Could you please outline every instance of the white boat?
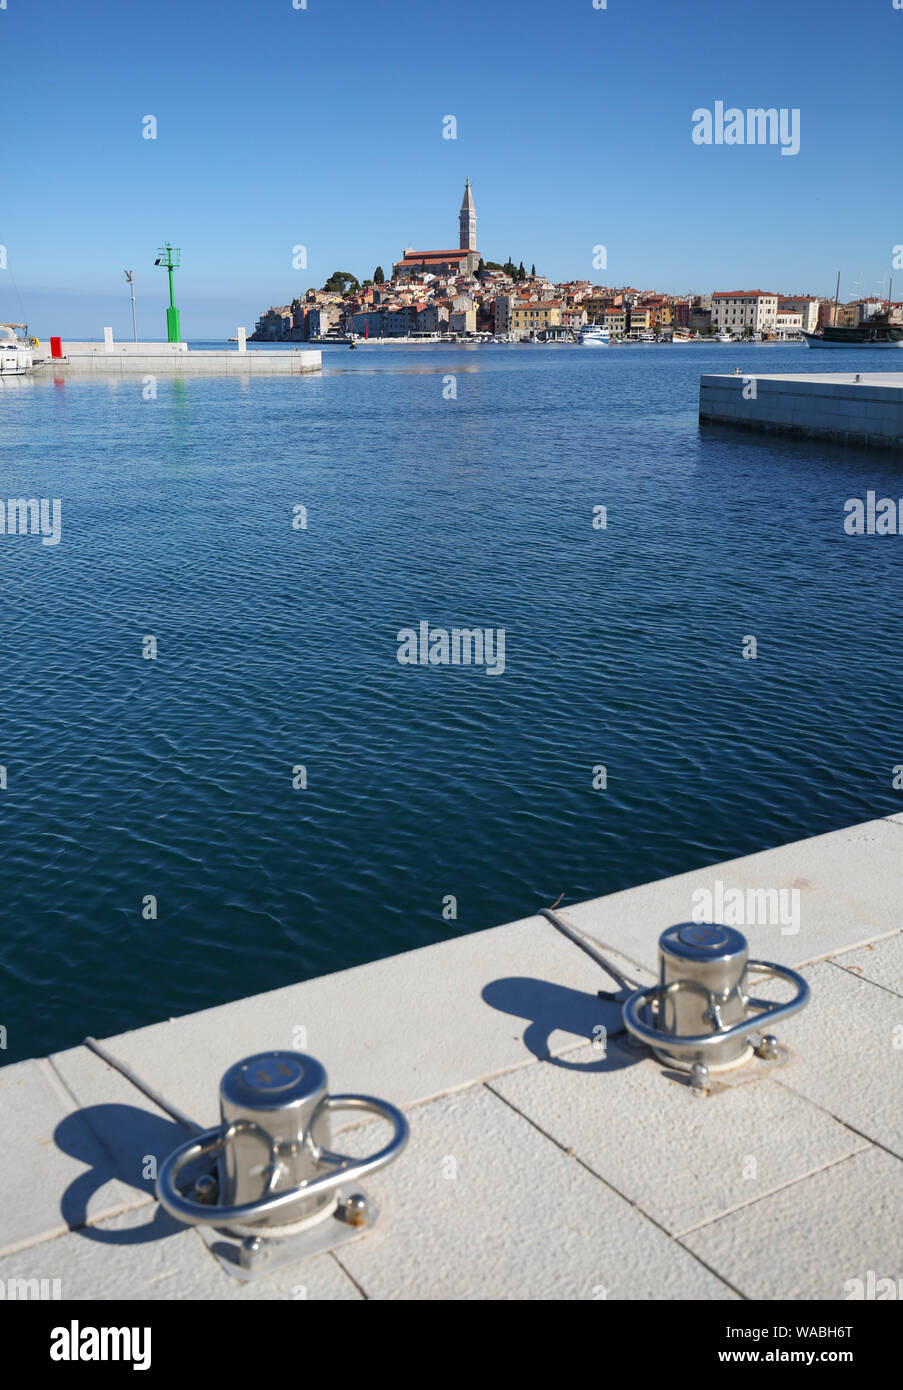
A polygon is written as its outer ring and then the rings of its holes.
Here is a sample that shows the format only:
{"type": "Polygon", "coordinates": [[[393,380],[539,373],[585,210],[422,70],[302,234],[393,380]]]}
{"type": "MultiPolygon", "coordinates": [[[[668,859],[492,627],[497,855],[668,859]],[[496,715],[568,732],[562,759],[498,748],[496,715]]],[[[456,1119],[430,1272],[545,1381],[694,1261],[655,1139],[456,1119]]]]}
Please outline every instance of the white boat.
{"type": "Polygon", "coordinates": [[[672,334],[672,343],[689,343],[693,341],[692,335],[676,332],[672,334]]]}
{"type": "Polygon", "coordinates": [[[732,343],[734,340],[732,335],[724,329],[717,337],[716,341],[723,343],[732,343]]]}
{"type": "Polygon", "coordinates": [[[13,328],[7,325],[0,325],[0,376],[23,375],[32,368],[34,361],[34,351],[31,341],[17,338],[13,328]]]}
{"type": "Polygon", "coordinates": [[[610,329],[596,324],[587,324],[580,330],[579,341],[581,345],[598,346],[609,346],[611,341],[610,329]]]}

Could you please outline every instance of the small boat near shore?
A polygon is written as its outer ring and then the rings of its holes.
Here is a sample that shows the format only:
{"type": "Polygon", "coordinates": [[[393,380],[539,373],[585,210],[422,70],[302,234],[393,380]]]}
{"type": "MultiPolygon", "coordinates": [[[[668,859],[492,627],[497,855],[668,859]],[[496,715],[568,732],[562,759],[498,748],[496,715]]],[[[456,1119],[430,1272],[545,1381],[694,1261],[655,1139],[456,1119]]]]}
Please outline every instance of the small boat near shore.
{"type": "Polygon", "coordinates": [[[19,339],[14,330],[21,325],[11,325],[1,324],[0,329],[0,376],[14,376],[23,375],[34,367],[34,345],[31,339],[19,339]]]}

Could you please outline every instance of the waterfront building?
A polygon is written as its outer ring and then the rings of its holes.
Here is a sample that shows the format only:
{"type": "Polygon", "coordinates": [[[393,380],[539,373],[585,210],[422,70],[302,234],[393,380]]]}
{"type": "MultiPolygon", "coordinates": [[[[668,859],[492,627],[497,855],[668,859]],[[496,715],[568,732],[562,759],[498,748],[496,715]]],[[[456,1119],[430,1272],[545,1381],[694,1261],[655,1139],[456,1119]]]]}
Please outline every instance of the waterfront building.
{"type": "Polygon", "coordinates": [[[309,308],[307,316],[308,338],[311,340],[327,336],[331,329],[337,329],[341,324],[343,317],[343,309],[338,305],[323,305],[309,308]]]}
{"type": "Polygon", "coordinates": [[[810,333],[815,332],[819,322],[819,312],[821,301],[816,297],[804,295],[802,296],[780,297],[778,307],[778,318],[786,314],[797,313],[801,314],[801,331],[810,333]]]}
{"type": "Polygon", "coordinates": [[[464,310],[452,310],[449,317],[449,332],[457,334],[472,333],[476,331],[476,309],[472,307],[464,310]]]}
{"type": "Polygon", "coordinates": [[[631,335],[649,331],[652,326],[652,310],[647,307],[639,305],[635,305],[629,310],[628,331],[631,335]]]}
{"type": "Polygon", "coordinates": [[[516,301],[516,295],[510,294],[498,294],[495,299],[494,328],[495,334],[506,335],[511,332],[513,307],[516,301]]]}
{"type": "Polygon", "coordinates": [[[608,308],[604,313],[603,318],[604,325],[609,331],[612,337],[624,337],[627,332],[628,315],[626,307],[608,308]]]}
{"type": "Polygon", "coordinates": [[[748,331],[768,333],[775,330],[778,307],[778,296],[772,293],[756,290],[744,291],[715,292],[712,296],[712,327],[717,331],[725,330],[736,335],[741,335],[748,331]]]}
{"type": "Polygon", "coordinates": [[[532,301],[516,303],[512,310],[512,331],[516,333],[527,333],[538,332],[561,322],[561,302],[556,300],[548,301],[532,301]]]}
{"type": "Polygon", "coordinates": [[[290,336],[293,324],[293,316],[291,305],[281,307],[271,307],[258,318],[252,338],[257,341],[280,341],[290,336]]]}
{"type": "Polygon", "coordinates": [[[384,335],[384,316],[382,310],[367,310],[353,314],[350,327],[354,333],[367,337],[380,337],[384,335]]]}
{"type": "Polygon", "coordinates": [[[450,312],[447,305],[434,302],[429,304],[418,312],[417,321],[417,331],[422,333],[427,332],[434,332],[445,333],[449,331],[449,320],[450,312]]]}
{"type": "Polygon", "coordinates": [[[779,307],[775,323],[775,331],[779,337],[795,336],[803,331],[803,315],[800,311],[784,310],[779,307]]]}

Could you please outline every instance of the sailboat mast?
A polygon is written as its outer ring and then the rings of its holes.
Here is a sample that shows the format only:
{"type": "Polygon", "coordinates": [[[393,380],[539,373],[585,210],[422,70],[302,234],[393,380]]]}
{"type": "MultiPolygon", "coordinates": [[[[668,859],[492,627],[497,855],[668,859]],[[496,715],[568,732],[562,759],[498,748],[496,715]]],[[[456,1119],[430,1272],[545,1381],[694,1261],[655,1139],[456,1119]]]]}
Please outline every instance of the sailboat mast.
{"type": "Polygon", "coordinates": [[[833,322],[832,326],[837,326],[837,314],[839,297],[840,275],[838,271],[835,298],[834,307],[833,322]]]}

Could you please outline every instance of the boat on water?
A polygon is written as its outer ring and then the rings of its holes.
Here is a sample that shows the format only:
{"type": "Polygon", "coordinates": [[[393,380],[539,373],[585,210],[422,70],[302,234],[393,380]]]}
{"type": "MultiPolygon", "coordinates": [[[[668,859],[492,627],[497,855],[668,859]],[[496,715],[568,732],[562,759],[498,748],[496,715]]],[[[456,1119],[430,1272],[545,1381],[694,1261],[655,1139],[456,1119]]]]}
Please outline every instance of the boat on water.
{"type": "Polygon", "coordinates": [[[834,305],[833,324],[824,326],[815,333],[802,331],[802,336],[809,348],[837,348],[856,347],[879,348],[903,347],[903,323],[891,322],[893,280],[891,280],[887,299],[882,310],[872,315],[856,325],[837,325],[840,284],[840,273],[838,273],[834,305]]]}
{"type": "Polygon", "coordinates": [[[672,334],[672,343],[689,343],[693,341],[692,335],[676,332],[672,334]]]}
{"type": "Polygon", "coordinates": [[[717,337],[716,341],[723,343],[733,343],[734,339],[732,335],[724,329],[717,337]]]}
{"type": "Polygon", "coordinates": [[[610,329],[597,324],[587,324],[580,330],[579,337],[580,344],[586,346],[609,346],[611,341],[610,329]]]}
{"type": "Polygon", "coordinates": [[[802,336],[809,348],[838,348],[857,347],[880,348],[903,348],[903,324],[890,323],[889,310],[873,316],[857,326],[826,325],[817,333],[802,332],[802,336]]]}
{"type": "Polygon", "coordinates": [[[34,366],[34,345],[31,339],[21,339],[17,337],[15,330],[20,325],[10,325],[2,324],[0,328],[0,376],[24,375],[34,366]]]}

